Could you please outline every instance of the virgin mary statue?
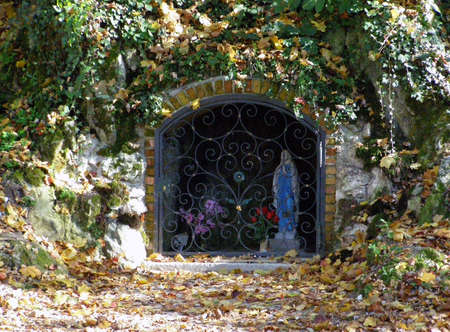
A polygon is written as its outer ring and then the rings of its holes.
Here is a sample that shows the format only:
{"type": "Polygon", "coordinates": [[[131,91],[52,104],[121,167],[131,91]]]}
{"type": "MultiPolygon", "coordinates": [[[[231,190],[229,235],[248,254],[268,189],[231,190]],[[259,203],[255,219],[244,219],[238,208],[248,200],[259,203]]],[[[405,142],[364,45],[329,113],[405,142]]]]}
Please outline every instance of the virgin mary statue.
{"type": "Polygon", "coordinates": [[[275,236],[275,239],[294,239],[296,235],[298,219],[297,215],[298,209],[298,197],[299,193],[298,172],[290,154],[287,150],[283,150],[281,154],[281,160],[274,173],[273,183],[274,205],[276,209],[276,213],[279,218],[279,223],[278,232],[275,236]]]}

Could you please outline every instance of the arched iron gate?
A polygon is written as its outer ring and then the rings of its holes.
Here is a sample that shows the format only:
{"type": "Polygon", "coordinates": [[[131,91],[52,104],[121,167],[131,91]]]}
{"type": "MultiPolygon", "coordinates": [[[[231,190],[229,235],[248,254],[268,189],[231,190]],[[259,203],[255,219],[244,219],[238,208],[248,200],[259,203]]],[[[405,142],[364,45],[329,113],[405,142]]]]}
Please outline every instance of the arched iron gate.
{"type": "Polygon", "coordinates": [[[259,252],[261,242],[274,236],[277,230],[277,218],[274,211],[272,187],[274,171],[280,161],[281,151],[288,150],[297,168],[300,187],[297,236],[302,254],[307,255],[322,253],[324,239],[324,133],[306,117],[298,120],[293,113],[277,102],[260,97],[228,95],[202,100],[200,109],[185,107],[166,120],[156,134],[156,186],[155,195],[156,239],[160,251],[167,254],[179,252],[190,254],[201,252],[225,255],[236,255],[252,252],[259,252]]]}

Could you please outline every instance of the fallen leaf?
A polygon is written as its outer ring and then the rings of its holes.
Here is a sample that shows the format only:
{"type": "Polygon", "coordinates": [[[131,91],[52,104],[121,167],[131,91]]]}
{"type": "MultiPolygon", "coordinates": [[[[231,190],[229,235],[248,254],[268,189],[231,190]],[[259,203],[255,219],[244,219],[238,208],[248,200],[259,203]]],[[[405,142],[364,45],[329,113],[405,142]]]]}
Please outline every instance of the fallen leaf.
{"type": "Polygon", "coordinates": [[[20,69],[24,67],[26,64],[26,60],[21,60],[16,62],[16,67],[20,69]]]}
{"type": "Polygon", "coordinates": [[[198,98],[194,100],[191,105],[193,110],[197,110],[200,106],[200,99],[198,98]]]}
{"type": "Polygon", "coordinates": [[[380,162],[380,167],[388,169],[390,169],[391,166],[395,164],[396,160],[395,156],[391,155],[387,155],[382,158],[380,162]]]}
{"type": "Polygon", "coordinates": [[[423,272],[419,277],[418,279],[424,282],[428,283],[432,283],[436,279],[436,275],[434,273],[430,272],[423,272]]]}
{"type": "Polygon", "coordinates": [[[22,266],[20,270],[19,271],[22,275],[26,277],[30,277],[34,279],[40,279],[42,273],[37,267],[33,266],[22,266]]]}
{"type": "Polygon", "coordinates": [[[180,262],[184,262],[186,261],[184,257],[180,254],[177,254],[174,258],[175,261],[180,262]]]}
{"type": "Polygon", "coordinates": [[[376,318],[372,317],[367,317],[364,322],[363,325],[366,327],[376,327],[377,323],[376,318]]]}
{"type": "Polygon", "coordinates": [[[294,249],[290,249],[292,250],[287,251],[284,256],[285,257],[289,258],[293,258],[297,256],[298,254],[298,252],[294,249]]]}

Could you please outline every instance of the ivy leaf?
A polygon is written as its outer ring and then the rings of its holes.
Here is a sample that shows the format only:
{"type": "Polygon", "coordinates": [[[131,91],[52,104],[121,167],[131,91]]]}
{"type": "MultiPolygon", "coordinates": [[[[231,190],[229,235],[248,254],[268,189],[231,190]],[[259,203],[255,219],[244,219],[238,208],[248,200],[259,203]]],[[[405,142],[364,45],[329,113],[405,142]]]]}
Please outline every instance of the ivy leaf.
{"type": "Polygon", "coordinates": [[[316,0],[306,0],[303,4],[302,8],[305,10],[311,10],[315,7],[316,3],[316,0]]]}
{"type": "Polygon", "coordinates": [[[295,10],[300,6],[301,2],[301,0],[289,0],[288,5],[289,3],[289,9],[294,10],[295,10]]]}
{"type": "Polygon", "coordinates": [[[316,21],[312,20],[310,21],[313,26],[318,30],[322,32],[325,32],[326,30],[326,26],[325,21],[316,21]]]}
{"type": "Polygon", "coordinates": [[[315,7],[315,9],[317,13],[321,12],[324,7],[325,3],[325,0],[316,0],[315,7]]]}

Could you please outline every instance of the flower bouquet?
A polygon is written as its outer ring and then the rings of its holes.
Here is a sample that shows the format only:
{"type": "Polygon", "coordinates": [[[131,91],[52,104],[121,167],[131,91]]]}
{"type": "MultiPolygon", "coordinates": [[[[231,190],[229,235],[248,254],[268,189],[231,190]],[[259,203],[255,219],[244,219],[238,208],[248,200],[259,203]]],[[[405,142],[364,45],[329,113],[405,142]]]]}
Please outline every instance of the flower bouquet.
{"type": "Polygon", "coordinates": [[[192,227],[195,234],[198,235],[202,235],[209,232],[217,226],[214,219],[225,214],[223,207],[216,201],[211,199],[209,199],[205,202],[203,212],[199,212],[198,214],[195,214],[190,211],[187,211],[182,208],[180,209],[180,213],[183,219],[188,225],[192,227]]]}
{"type": "Polygon", "coordinates": [[[279,221],[279,217],[276,215],[276,211],[266,206],[260,208],[256,208],[256,216],[252,217],[250,221],[254,224],[255,234],[255,238],[259,241],[266,239],[268,236],[268,231],[272,229],[275,230],[279,221]]]}

